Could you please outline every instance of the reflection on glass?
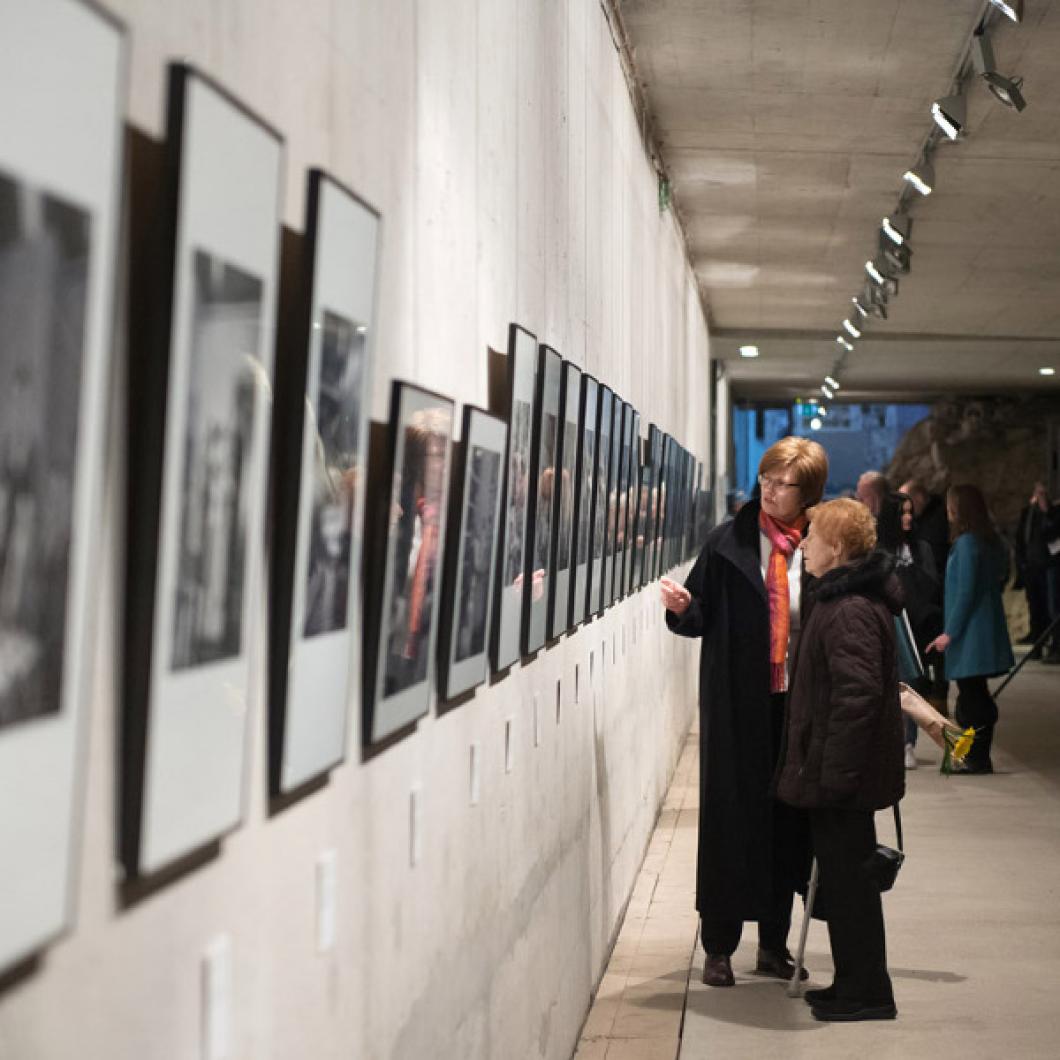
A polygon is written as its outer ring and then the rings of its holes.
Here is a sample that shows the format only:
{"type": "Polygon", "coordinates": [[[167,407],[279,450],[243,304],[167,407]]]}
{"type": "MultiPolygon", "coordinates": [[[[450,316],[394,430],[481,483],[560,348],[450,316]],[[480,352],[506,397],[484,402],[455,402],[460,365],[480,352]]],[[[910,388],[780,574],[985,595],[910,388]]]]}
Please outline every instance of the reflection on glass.
{"type": "Polygon", "coordinates": [[[366,328],[325,309],[319,322],[321,335],[313,467],[313,494],[305,593],[305,637],[346,628],[347,621],[354,508],[363,455],[359,452],[366,342],[366,328]]]}
{"type": "Polygon", "coordinates": [[[452,413],[447,406],[415,411],[404,428],[401,465],[395,472],[391,533],[393,541],[392,579],[384,598],[387,634],[383,694],[389,697],[427,679],[431,621],[442,526],[445,482],[452,413]]]}
{"type": "Polygon", "coordinates": [[[181,491],[180,534],[174,616],[172,668],[176,670],[239,655],[241,648],[247,521],[250,487],[248,474],[255,412],[255,379],[261,322],[262,281],[200,249],[193,256],[189,368],[181,491]]]}
{"type": "Polygon", "coordinates": [[[91,219],[84,210],[0,172],[0,726],[59,711],[63,662],[78,423],[84,350],[86,301],[91,219]]]}

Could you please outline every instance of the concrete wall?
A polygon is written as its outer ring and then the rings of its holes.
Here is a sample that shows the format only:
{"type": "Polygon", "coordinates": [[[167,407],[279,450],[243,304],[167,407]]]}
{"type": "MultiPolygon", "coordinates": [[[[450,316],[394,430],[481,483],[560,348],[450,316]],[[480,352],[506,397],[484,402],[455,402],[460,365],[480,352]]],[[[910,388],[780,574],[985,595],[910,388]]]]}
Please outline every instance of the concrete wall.
{"type": "MultiPolygon", "coordinates": [[[[694,646],[665,635],[653,590],[641,592],[448,715],[423,719],[415,735],[363,765],[355,722],[348,760],[323,788],[272,818],[266,813],[264,712],[255,708],[246,823],[223,843],[221,855],[126,909],[119,903],[115,857],[117,589],[121,565],[121,372],[117,370],[100,569],[98,630],[76,926],[32,971],[0,992],[0,1057],[128,1060],[201,1056],[201,960],[212,938],[227,932],[233,953],[232,1056],[244,1058],[341,1057],[569,1057],[695,706],[694,646]],[[322,850],[337,851],[337,942],[323,955],[315,952],[315,862],[322,850]],[[421,860],[409,866],[409,792],[419,787],[424,829],[421,860]],[[469,806],[469,750],[476,742],[483,756],[481,803],[469,806]],[[512,719],[512,772],[504,769],[505,720],[512,719]]],[[[285,223],[301,227],[305,167],[321,164],[380,208],[385,220],[373,416],[384,419],[390,379],[409,378],[468,402],[487,403],[487,346],[504,349],[508,322],[516,319],[634,402],[642,413],[709,460],[708,334],[680,239],[669,214],[662,216],[607,23],[594,0],[108,0],[132,31],[129,123],[155,137],[162,134],[165,62],[183,56],[217,78],[288,136],[285,223]]]]}

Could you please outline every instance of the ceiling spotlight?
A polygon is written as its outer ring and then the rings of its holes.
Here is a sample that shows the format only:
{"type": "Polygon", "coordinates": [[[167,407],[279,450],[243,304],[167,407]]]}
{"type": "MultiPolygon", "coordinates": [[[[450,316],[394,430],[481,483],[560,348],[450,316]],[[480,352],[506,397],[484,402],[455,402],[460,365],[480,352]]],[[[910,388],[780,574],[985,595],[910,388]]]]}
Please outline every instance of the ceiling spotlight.
{"type": "Polygon", "coordinates": [[[854,348],[850,342],[842,336],[837,336],[835,341],[843,347],[848,352],[852,352],[854,348]]]}
{"type": "Polygon", "coordinates": [[[927,196],[932,193],[935,183],[935,176],[933,166],[925,159],[904,173],[903,178],[912,185],[920,194],[927,196]]]}
{"type": "Polygon", "coordinates": [[[870,260],[865,262],[865,269],[868,274],[876,284],[884,285],[886,278],[879,268],[877,262],[870,260]]]}
{"type": "Polygon", "coordinates": [[[816,409],[816,414],[821,417],[827,417],[827,407],[823,405],[818,405],[816,409]]]}
{"type": "Polygon", "coordinates": [[[997,71],[990,39],[980,29],[972,37],[972,53],[974,69],[984,81],[990,91],[999,102],[1019,112],[1025,109],[1026,103],[1021,91],[1023,83],[1023,78],[1007,78],[997,71]]]}
{"type": "Polygon", "coordinates": [[[990,3],[1001,11],[1004,15],[1017,24],[1021,22],[1023,13],[1023,0],[990,0],[990,3]]]}
{"type": "Polygon", "coordinates": [[[905,214],[895,213],[883,219],[881,226],[883,232],[895,245],[902,246],[911,235],[912,219],[905,214]]]}
{"type": "Polygon", "coordinates": [[[1039,367],[1039,373],[1043,376],[1051,376],[1055,375],[1055,368],[1051,367],[1039,367]]]}
{"type": "Polygon", "coordinates": [[[857,297],[852,297],[851,301],[859,315],[863,318],[867,317],[869,314],[869,310],[859,301],[857,297]]]}
{"type": "Polygon", "coordinates": [[[938,99],[932,104],[931,113],[936,123],[939,127],[950,140],[957,140],[966,125],[966,104],[963,94],[956,94],[938,99]]]}
{"type": "Polygon", "coordinates": [[[842,323],[843,328],[854,338],[861,338],[861,331],[848,319],[844,319],[842,323]]]}
{"type": "Polygon", "coordinates": [[[759,356],[759,350],[757,346],[753,345],[744,345],[739,348],[740,356],[744,358],[755,358],[759,356]]]}
{"type": "Polygon", "coordinates": [[[820,430],[822,426],[822,422],[820,418],[816,416],[810,420],[810,428],[815,431],[820,430]]]}
{"type": "Polygon", "coordinates": [[[823,385],[819,388],[826,398],[830,400],[834,398],[834,394],[827,385],[823,385]]]}
{"type": "Polygon", "coordinates": [[[831,376],[825,376],[825,383],[834,390],[840,390],[840,384],[831,376]]]}

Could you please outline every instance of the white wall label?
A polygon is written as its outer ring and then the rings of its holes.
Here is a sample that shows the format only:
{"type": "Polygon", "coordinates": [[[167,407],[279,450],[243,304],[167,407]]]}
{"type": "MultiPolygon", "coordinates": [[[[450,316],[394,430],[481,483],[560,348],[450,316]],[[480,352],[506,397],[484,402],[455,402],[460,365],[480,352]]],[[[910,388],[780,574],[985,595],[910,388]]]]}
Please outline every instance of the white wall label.
{"type": "Polygon", "coordinates": [[[332,949],[335,943],[336,928],[337,876],[337,852],[333,847],[321,852],[316,861],[316,945],[318,954],[332,949]]]}
{"type": "Polygon", "coordinates": [[[481,797],[481,763],[480,744],[477,740],[470,744],[469,761],[469,801],[472,806],[478,805],[481,797]]]}
{"type": "Polygon", "coordinates": [[[228,934],[222,934],[213,939],[205,950],[202,963],[202,1053],[204,1060],[226,1060],[231,1056],[232,952],[231,939],[228,934]]]}

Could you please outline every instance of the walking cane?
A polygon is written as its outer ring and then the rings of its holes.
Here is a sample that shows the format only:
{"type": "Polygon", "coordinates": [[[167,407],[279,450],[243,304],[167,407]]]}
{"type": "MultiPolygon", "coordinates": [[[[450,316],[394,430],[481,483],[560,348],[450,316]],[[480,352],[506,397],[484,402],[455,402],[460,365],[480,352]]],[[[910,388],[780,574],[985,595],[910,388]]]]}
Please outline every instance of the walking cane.
{"type": "Polygon", "coordinates": [[[804,965],[805,951],[809,925],[811,918],[818,882],[819,870],[816,858],[814,858],[806,897],[804,914],[797,951],[794,960],[795,968],[787,990],[788,997],[801,997],[801,972],[804,965]]]}
{"type": "Polygon", "coordinates": [[[993,691],[992,696],[996,698],[1012,680],[1053,632],[1060,623],[1060,615],[1058,615],[1018,663],[1011,669],[1003,682],[993,691]]]}

